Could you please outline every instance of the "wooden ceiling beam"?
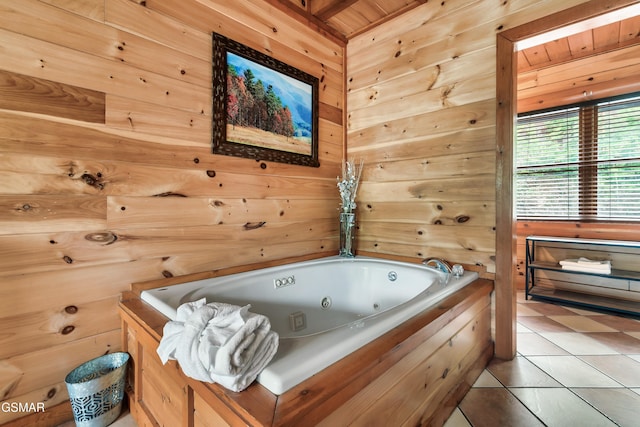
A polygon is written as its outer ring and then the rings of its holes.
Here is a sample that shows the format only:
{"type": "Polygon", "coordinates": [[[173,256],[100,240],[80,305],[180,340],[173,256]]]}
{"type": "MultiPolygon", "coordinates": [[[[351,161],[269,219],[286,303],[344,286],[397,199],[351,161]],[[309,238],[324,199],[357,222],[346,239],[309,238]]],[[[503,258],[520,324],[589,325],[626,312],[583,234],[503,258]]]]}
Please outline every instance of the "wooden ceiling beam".
{"type": "Polygon", "coordinates": [[[288,0],[265,0],[266,2],[283,11],[292,17],[330,38],[342,45],[346,47],[347,39],[344,35],[321,20],[312,14],[299,8],[297,8],[288,0]]]}
{"type": "Polygon", "coordinates": [[[346,9],[352,5],[358,2],[360,0],[332,0],[319,10],[315,11],[312,7],[316,0],[308,0],[310,3],[312,13],[321,20],[326,22],[328,20],[332,17],[346,9]]]}
{"type": "Polygon", "coordinates": [[[428,2],[430,0],[417,0],[387,15],[383,18],[372,23],[348,35],[349,38],[352,38],[369,30],[375,27],[398,17],[419,6],[428,2]]]}

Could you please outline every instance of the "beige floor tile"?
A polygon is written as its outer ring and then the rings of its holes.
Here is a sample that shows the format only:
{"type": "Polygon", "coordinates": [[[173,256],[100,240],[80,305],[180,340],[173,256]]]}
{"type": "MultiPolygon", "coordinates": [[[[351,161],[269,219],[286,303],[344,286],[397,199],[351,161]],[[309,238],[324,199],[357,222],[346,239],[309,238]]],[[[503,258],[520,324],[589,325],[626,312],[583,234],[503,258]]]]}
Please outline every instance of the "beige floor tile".
{"type": "Polygon", "coordinates": [[[584,315],[596,316],[599,315],[604,315],[605,313],[598,312],[569,306],[566,306],[567,309],[577,314],[584,315]]]}
{"type": "Polygon", "coordinates": [[[465,417],[462,413],[459,408],[456,408],[449,418],[443,426],[444,427],[472,427],[472,425],[467,421],[465,417]]]}
{"type": "Polygon", "coordinates": [[[112,424],[111,425],[110,427],[137,427],[137,425],[134,420],[132,415],[131,417],[130,413],[122,416],[112,424]]]}
{"type": "Polygon", "coordinates": [[[567,387],[621,387],[621,385],[612,379],[578,358],[574,356],[532,356],[527,358],[537,366],[564,386],[567,387]]]}
{"type": "MultiPolygon", "coordinates": [[[[137,427],[137,425],[130,413],[127,411],[123,411],[121,415],[109,426],[112,427],[137,427]]],[[[59,427],[75,427],[76,423],[73,421],[69,421],[58,426],[59,427]]]]}
{"type": "Polygon", "coordinates": [[[517,352],[525,356],[534,355],[568,355],[568,352],[537,334],[532,334],[526,333],[517,335],[517,352]]]}
{"type": "Polygon", "coordinates": [[[625,317],[612,315],[603,315],[593,318],[597,321],[613,328],[620,331],[631,332],[640,332],[640,320],[633,319],[625,317]]]}
{"type": "Polygon", "coordinates": [[[523,290],[521,291],[517,291],[516,298],[517,303],[520,304],[527,304],[533,302],[535,302],[534,301],[530,299],[528,301],[526,298],[525,291],[523,290]]]}
{"type": "Polygon", "coordinates": [[[518,322],[517,325],[517,333],[535,333],[535,332],[518,322]]]}
{"type": "Polygon", "coordinates": [[[507,387],[562,387],[559,383],[525,358],[523,357],[517,357],[510,361],[506,361],[495,359],[490,363],[487,369],[500,383],[507,387]]]}
{"type": "Polygon", "coordinates": [[[532,303],[527,306],[527,307],[541,314],[546,316],[557,315],[574,315],[575,313],[569,310],[565,307],[560,305],[553,304],[540,302],[532,303]]]}
{"type": "Polygon", "coordinates": [[[626,387],[640,387],[640,362],[624,355],[608,355],[604,356],[579,356],[579,358],[615,380],[626,387]]]}
{"type": "Polygon", "coordinates": [[[461,427],[545,425],[567,427],[579,426],[618,425],[622,427],[640,427],[640,321],[629,318],[524,299],[524,292],[518,291],[517,359],[513,361],[493,361],[476,382],[451,418],[451,423],[446,427],[457,427],[459,421],[461,427]],[[507,389],[502,383],[517,385],[507,389]]]}
{"type": "Polygon", "coordinates": [[[564,388],[517,388],[510,390],[520,401],[544,423],[548,426],[612,427],[617,426],[600,413],[569,390],[564,388]]]}
{"type": "Polygon", "coordinates": [[[617,332],[616,330],[601,323],[591,318],[579,315],[573,315],[569,316],[548,316],[549,318],[570,328],[578,332],[617,332]]]}
{"type": "Polygon", "coordinates": [[[545,316],[527,316],[518,318],[518,322],[522,324],[529,329],[535,332],[574,332],[573,329],[554,321],[545,316]]]}
{"type": "Polygon", "coordinates": [[[504,387],[490,372],[485,369],[478,378],[472,387],[479,388],[504,387]]]}
{"type": "Polygon", "coordinates": [[[471,388],[458,407],[473,427],[519,426],[517,427],[533,427],[544,426],[532,413],[505,388],[471,388]]]}
{"type": "Polygon", "coordinates": [[[640,354],[640,338],[636,338],[624,332],[593,332],[584,334],[608,346],[622,354],[640,354]]]}
{"type": "Polygon", "coordinates": [[[628,389],[597,389],[581,388],[571,390],[620,426],[625,427],[634,427],[640,425],[638,408],[640,408],[640,394],[636,394],[632,391],[628,389]]]}
{"type": "Polygon", "coordinates": [[[544,315],[530,308],[529,305],[524,304],[520,305],[520,303],[517,308],[517,316],[540,316],[544,315]]]}
{"type": "MultiPolygon", "coordinates": [[[[627,334],[640,340],[640,332],[624,332],[627,334]]],[[[638,352],[640,353],[640,348],[638,352]]]]}
{"type": "Polygon", "coordinates": [[[614,349],[599,342],[598,341],[583,334],[575,332],[569,333],[562,333],[547,332],[543,333],[540,333],[541,336],[574,355],[591,355],[614,354],[619,354],[614,349]]]}

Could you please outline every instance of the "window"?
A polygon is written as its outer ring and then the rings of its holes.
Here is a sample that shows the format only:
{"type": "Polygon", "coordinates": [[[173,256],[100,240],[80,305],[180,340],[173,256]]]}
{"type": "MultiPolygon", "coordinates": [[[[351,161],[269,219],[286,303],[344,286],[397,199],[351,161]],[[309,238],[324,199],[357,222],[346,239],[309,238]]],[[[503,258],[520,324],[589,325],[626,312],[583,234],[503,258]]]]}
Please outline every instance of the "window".
{"type": "Polygon", "coordinates": [[[516,208],[518,219],[605,221],[640,221],[640,93],[630,96],[546,111],[529,113],[518,117],[516,144],[516,208]]]}

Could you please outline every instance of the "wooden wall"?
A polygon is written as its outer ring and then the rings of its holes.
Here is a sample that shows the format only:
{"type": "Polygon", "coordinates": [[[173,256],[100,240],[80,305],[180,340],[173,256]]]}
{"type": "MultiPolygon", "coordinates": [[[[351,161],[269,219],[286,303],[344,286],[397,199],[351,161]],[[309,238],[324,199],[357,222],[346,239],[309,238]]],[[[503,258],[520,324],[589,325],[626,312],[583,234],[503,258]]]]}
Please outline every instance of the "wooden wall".
{"type": "Polygon", "coordinates": [[[365,158],[364,182],[361,186],[358,210],[360,223],[358,249],[420,258],[436,256],[471,266],[477,265],[490,276],[495,272],[496,174],[496,34],[503,31],[583,3],[586,0],[500,2],[462,0],[445,2],[427,2],[407,13],[349,41],[347,68],[347,141],[348,156],[365,158]]]}
{"type": "MultiPolygon", "coordinates": [[[[295,256],[337,252],[337,182],[344,146],[344,44],[314,31],[262,0],[227,2],[203,0],[77,0],[1,0],[0,13],[0,401],[45,402],[48,409],[68,398],[63,379],[72,368],[91,358],[120,348],[120,326],[116,306],[119,294],[133,282],[295,256]],[[211,155],[211,31],[219,32],[320,78],[320,169],[211,155]]],[[[0,425],[24,414],[0,412],[0,425]]]]}

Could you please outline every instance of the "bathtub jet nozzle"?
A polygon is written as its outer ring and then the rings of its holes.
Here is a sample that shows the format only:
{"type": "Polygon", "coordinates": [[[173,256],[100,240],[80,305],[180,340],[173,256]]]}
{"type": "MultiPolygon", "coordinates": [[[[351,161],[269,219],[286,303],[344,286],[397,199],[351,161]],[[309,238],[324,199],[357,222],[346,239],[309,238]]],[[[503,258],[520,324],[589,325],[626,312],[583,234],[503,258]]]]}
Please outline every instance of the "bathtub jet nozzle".
{"type": "Polygon", "coordinates": [[[289,314],[289,324],[290,328],[293,332],[297,332],[306,329],[307,326],[306,321],[306,316],[304,312],[300,311],[297,311],[289,314]]]}

